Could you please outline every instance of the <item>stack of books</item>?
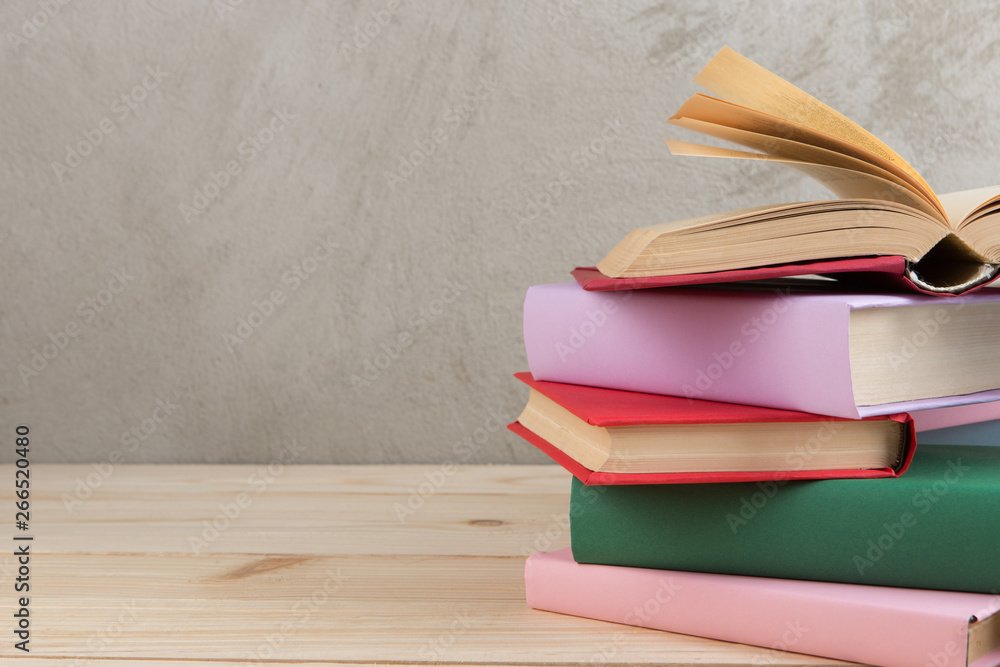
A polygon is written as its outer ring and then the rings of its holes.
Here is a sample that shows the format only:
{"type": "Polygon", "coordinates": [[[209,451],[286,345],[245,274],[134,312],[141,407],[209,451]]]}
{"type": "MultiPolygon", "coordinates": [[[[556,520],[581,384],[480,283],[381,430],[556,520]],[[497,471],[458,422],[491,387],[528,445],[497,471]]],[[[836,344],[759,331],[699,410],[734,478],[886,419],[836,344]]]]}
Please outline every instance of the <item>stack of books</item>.
{"type": "Polygon", "coordinates": [[[696,79],[716,96],[693,96],[670,122],[754,149],[748,152],[669,142],[672,153],[770,160],[790,165],[822,181],[841,199],[759,208],[633,230],[596,268],[576,269],[573,282],[530,287],[524,304],[524,336],[530,371],[515,376],[529,387],[527,406],[510,428],[571,472],[571,549],[529,556],[525,570],[527,603],[535,609],[878,665],[999,665],[1000,645],[1000,449],[981,446],[997,435],[1000,404],[1000,290],[985,286],[1000,273],[1000,187],[938,197],[903,159],[850,120],[727,48],[696,79]]]}

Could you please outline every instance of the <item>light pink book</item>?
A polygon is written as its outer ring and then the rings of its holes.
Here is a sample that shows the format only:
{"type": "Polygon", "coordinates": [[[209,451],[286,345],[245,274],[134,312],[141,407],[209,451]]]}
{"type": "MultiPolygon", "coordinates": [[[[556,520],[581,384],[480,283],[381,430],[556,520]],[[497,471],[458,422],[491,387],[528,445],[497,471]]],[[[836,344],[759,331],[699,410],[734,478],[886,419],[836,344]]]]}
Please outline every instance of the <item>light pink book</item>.
{"type": "Polygon", "coordinates": [[[1000,400],[987,402],[957,406],[915,411],[911,413],[917,431],[928,431],[991,421],[1000,420],[1000,400]]]}
{"type": "MultiPolygon", "coordinates": [[[[524,337],[530,370],[535,379],[792,410],[848,418],[909,412],[920,428],[942,428],[949,420],[942,409],[1000,400],[1000,329],[985,331],[997,341],[972,363],[960,359],[926,383],[932,393],[951,380],[970,378],[977,390],[963,395],[934,395],[877,404],[856,397],[852,366],[851,329],[866,320],[866,309],[898,309],[898,319],[880,347],[870,354],[880,370],[868,389],[881,386],[883,377],[907,389],[907,379],[922,371],[935,348],[965,349],[960,326],[948,326],[966,306],[1000,302],[1000,290],[988,289],[949,299],[917,294],[796,293],[776,289],[746,290],[672,288],[611,292],[588,292],[574,282],[531,286],[524,305],[524,337]],[[923,426],[917,411],[936,411],[935,418],[923,426]],[[908,306],[926,306],[921,310],[902,311],[908,306]],[[922,325],[905,322],[908,316],[922,325]]],[[[992,412],[1000,413],[1000,403],[995,410],[968,411],[973,421],[994,418],[992,412]]]]}
{"type": "MultiPolygon", "coordinates": [[[[569,548],[550,553],[538,553],[528,558],[525,570],[527,604],[536,609],[684,634],[888,667],[956,667],[969,665],[984,667],[1000,665],[997,632],[989,627],[1000,610],[1000,595],[936,591],[583,564],[574,563],[569,548]]],[[[767,651],[761,651],[761,664],[767,664],[767,651]]]]}

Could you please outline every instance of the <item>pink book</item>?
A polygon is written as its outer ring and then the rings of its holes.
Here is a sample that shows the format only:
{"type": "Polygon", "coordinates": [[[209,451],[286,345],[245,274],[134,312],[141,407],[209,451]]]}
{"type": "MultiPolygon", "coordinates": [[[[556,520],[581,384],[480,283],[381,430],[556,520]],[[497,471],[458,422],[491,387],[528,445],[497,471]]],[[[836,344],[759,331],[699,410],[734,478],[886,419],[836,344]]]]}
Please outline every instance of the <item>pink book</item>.
{"type": "Polygon", "coordinates": [[[981,403],[916,411],[911,414],[918,432],[954,427],[996,420],[1000,420],[1000,400],[981,403]]]}
{"type": "Polygon", "coordinates": [[[535,609],[739,643],[889,667],[957,667],[962,666],[987,667],[1000,665],[1000,639],[994,626],[999,619],[1000,595],[937,591],[596,565],[576,564],[568,548],[556,552],[535,554],[527,559],[525,574],[527,604],[535,609]]]}
{"type": "MultiPolygon", "coordinates": [[[[1000,290],[990,288],[948,299],[916,294],[877,294],[822,291],[796,292],[783,288],[757,289],[669,288],[603,292],[587,291],[574,282],[531,286],[524,303],[524,337],[530,370],[534,379],[800,411],[854,419],[909,411],[920,428],[942,428],[947,419],[938,414],[935,425],[922,425],[918,412],[1000,400],[1000,334],[991,325],[1000,318],[1000,290]],[[979,344],[974,357],[962,356],[979,344]],[[926,375],[936,362],[939,370],[926,375]]],[[[973,411],[975,421],[992,417],[973,411]]]]}

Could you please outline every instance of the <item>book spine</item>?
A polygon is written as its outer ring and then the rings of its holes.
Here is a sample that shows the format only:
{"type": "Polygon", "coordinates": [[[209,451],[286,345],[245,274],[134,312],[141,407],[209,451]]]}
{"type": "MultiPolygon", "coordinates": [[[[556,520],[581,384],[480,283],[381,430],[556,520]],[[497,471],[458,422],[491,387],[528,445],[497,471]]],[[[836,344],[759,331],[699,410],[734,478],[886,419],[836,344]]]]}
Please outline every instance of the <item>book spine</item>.
{"type": "Polygon", "coordinates": [[[897,478],[882,479],[631,486],[586,486],[574,477],[571,498],[571,542],[577,562],[849,583],[976,592],[1000,591],[1000,490],[996,465],[979,465],[993,455],[990,447],[920,446],[909,472],[897,478]]]}
{"type": "MultiPolygon", "coordinates": [[[[608,566],[576,564],[567,551],[535,554],[528,559],[525,569],[526,600],[535,609],[763,647],[752,664],[771,664],[770,648],[878,665],[905,667],[930,664],[946,667],[965,666],[968,618],[952,608],[948,614],[935,606],[934,594],[951,597],[956,594],[780,580],[608,566]],[[899,600],[886,605],[885,594],[899,600]],[[922,606],[915,605],[916,597],[924,597],[922,606]]],[[[970,596],[969,608],[975,608],[973,599],[990,596],[970,596]]]]}
{"type": "Polygon", "coordinates": [[[786,409],[850,418],[859,418],[852,390],[849,342],[850,305],[829,299],[803,297],[779,290],[764,293],[674,289],[625,292],[587,292],[572,282],[531,287],[524,303],[524,335],[529,365],[535,379],[786,409]]]}

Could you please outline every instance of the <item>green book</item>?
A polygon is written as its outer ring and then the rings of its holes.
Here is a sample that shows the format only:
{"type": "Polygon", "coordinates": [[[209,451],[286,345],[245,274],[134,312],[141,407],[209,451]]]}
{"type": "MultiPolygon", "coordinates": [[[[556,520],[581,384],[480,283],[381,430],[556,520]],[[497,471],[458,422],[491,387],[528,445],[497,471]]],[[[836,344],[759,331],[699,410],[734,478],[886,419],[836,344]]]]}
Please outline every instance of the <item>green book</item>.
{"type": "Polygon", "coordinates": [[[570,508],[572,552],[576,562],[784,578],[991,593],[1000,592],[1000,453],[992,447],[919,445],[909,470],[898,478],[743,483],[586,486],[574,478],[570,508]]]}

